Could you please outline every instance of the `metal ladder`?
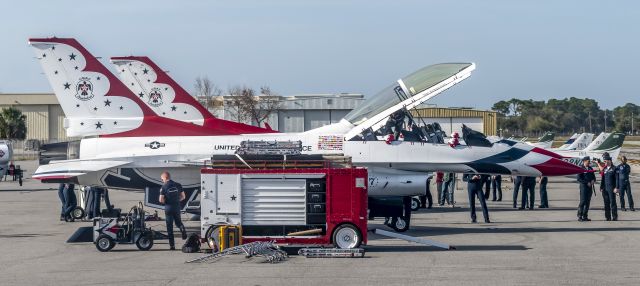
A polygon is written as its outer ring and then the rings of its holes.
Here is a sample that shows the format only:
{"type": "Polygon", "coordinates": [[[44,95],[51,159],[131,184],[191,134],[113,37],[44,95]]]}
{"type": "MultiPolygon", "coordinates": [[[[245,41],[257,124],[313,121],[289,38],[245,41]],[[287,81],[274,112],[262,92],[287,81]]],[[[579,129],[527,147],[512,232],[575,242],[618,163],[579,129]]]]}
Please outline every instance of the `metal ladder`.
{"type": "Polygon", "coordinates": [[[186,263],[197,263],[212,262],[216,259],[225,256],[244,253],[247,258],[258,256],[266,258],[267,262],[274,263],[286,260],[288,257],[287,253],[279,249],[279,247],[275,245],[273,241],[267,242],[262,242],[258,241],[241,245],[223,250],[223,251],[204,256],[194,259],[186,261],[186,263]]]}
{"type": "Polygon", "coordinates": [[[298,255],[310,258],[359,258],[364,257],[366,251],[362,248],[349,249],[329,248],[303,248],[298,251],[298,255]]]}

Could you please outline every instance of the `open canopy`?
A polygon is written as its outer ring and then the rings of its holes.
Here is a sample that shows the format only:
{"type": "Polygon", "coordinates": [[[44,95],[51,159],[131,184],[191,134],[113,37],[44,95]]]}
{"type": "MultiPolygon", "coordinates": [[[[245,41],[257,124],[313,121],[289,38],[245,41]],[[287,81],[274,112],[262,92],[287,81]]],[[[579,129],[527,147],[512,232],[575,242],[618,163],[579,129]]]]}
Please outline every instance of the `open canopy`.
{"type": "Polygon", "coordinates": [[[443,63],[427,66],[399,80],[373,96],[368,98],[363,104],[346,115],[344,119],[357,126],[356,130],[351,130],[358,134],[363,130],[379,123],[392,113],[404,107],[410,108],[422,103],[469,76],[471,71],[475,69],[474,63],[443,63]]]}

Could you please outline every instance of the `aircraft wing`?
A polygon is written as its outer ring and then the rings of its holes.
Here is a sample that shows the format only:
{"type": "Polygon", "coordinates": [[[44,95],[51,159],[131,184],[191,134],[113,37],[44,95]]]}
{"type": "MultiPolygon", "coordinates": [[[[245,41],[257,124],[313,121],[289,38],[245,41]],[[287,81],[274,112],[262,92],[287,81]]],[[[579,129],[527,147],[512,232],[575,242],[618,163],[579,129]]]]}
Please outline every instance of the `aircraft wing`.
{"type": "Polygon", "coordinates": [[[83,175],[88,173],[112,168],[124,165],[130,163],[130,161],[118,161],[74,160],[67,160],[63,161],[54,161],[48,164],[39,166],[32,176],[33,179],[44,180],[62,180],[83,175]]]}

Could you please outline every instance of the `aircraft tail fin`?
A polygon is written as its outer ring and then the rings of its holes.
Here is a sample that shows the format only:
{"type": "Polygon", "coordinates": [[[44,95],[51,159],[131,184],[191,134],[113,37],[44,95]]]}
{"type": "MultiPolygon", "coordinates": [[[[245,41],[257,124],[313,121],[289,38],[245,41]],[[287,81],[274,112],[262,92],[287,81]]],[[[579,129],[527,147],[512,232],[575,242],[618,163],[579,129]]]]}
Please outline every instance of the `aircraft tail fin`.
{"type": "Polygon", "coordinates": [[[553,142],[554,138],[555,138],[555,134],[552,132],[546,132],[544,135],[537,139],[539,143],[548,142],[553,142]]]}
{"type": "Polygon", "coordinates": [[[145,104],[159,116],[202,126],[207,130],[213,133],[223,132],[228,135],[241,134],[272,133],[273,130],[225,120],[214,117],[196,98],[189,93],[148,57],[138,56],[129,56],[127,57],[112,57],[111,61],[117,69],[121,79],[132,92],[142,99],[145,104]]]}
{"type": "Polygon", "coordinates": [[[584,149],[582,150],[586,151],[590,151],[595,149],[599,147],[611,134],[612,133],[608,133],[602,132],[584,149]]]}
{"type": "Polygon", "coordinates": [[[567,147],[566,150],[581,150],[588,146],[591,142],[593,139],[594,134],[590,133],[582,133],[576,138],[574,142],[567,147]]]}
{"type": "Polygon", "coordinates": [[[618,132],[614,132],[609,135],[598,147],[593,149],[593,151],[607,151],[607,152],[622,148],[626,135],[623,133],[618,132]]]}
{"type": "Polygon", "coordinates": [[[160,116],[182,121],[203,125],[205,119],[213,118],[212,114],[205,108],[192,96],[162,70],[148,57],[128,56],[130,57],[112,57],[111,62],[116,67],[118,76],[134,94],[138,95],[150,109],[160,116]]]}

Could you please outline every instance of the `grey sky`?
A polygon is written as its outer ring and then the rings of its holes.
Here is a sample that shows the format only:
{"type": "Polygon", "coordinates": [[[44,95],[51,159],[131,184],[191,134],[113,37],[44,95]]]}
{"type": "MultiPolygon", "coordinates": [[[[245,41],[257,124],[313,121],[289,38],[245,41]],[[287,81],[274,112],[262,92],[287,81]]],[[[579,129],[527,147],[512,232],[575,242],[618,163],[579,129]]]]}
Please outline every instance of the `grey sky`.
{"type": "Polygon", "coordinates": [[[0,92],[50,92],[51,88],[26,42],[28,38],[46,36],[75,37],[107,65],[109,56],[148,55],[190,91],[196,76],[206,75],[223,88],[238,84],[253,86],[268,85],[279,94],[352,92],[372,95],[397,79],[423,66],[441,62],[474,61],[478,68],[470,78],[432,101],[443,106],[470,106],[487,109],[497,100],[512,98],[535,99],[563,98],[571,96],[595,98],[603,107],[610,108],[629,102],[640,104],[638,94],[639,81],[636,65],[640,65],[640,1],[497,1],[461,0],[449,1],[141,1],[1,1],[0,31],[1,43],[0,92]]]}

